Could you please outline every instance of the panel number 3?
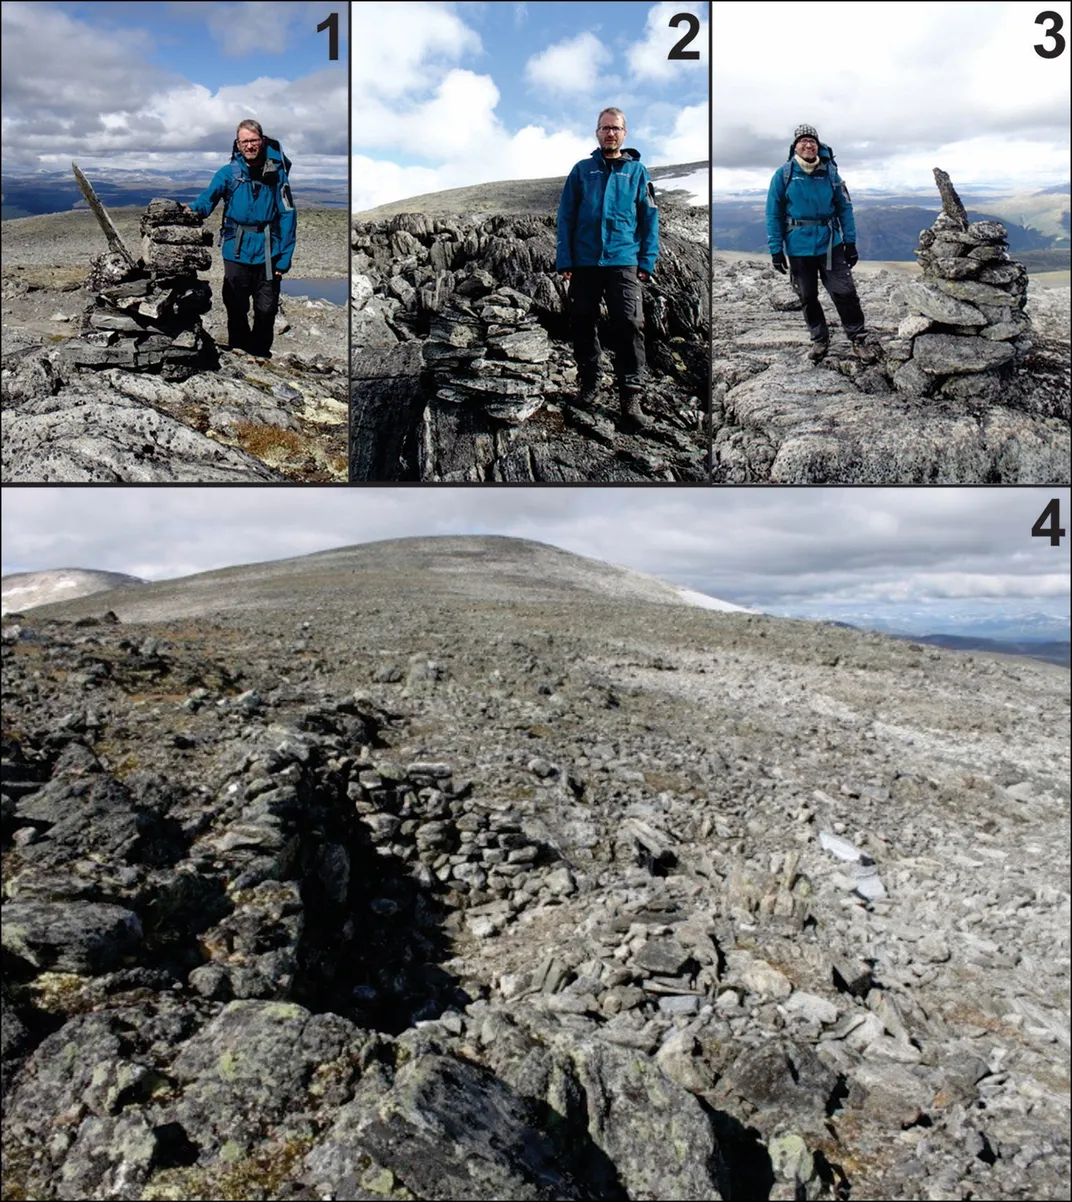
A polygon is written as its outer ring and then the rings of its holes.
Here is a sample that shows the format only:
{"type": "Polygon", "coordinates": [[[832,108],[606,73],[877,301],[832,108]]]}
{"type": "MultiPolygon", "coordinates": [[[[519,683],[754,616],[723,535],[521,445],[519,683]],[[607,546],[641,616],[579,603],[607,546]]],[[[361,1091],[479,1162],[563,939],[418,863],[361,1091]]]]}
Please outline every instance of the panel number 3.
{"type": "Polygon", "coordinates": [[[1063,19],[1059,13],[1052,11],[1043,11],[1037,16],[1034,23],[1044,27],[1044,36],[1052,41],[1052,46],[1048,46],[1043,43],[1036,43],[1033,48],[1039,56],[1046,59],[1054,59],[1060,56],[1065,48],[1065,39],[1060,31],[1063,27],[1063,19]]]}

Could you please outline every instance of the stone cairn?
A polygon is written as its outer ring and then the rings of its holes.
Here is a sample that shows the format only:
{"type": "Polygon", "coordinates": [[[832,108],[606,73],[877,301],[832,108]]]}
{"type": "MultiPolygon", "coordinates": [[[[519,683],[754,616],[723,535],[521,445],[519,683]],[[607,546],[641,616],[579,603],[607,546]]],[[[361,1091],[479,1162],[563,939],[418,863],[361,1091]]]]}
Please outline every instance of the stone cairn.
{"type": "Polygon", "coordinates": [[[1007,254],[1007,229],[997,221],[970,222],[947,173],[937,168],[933,170],[943,209],[931,227],[921,231],[917,253],[922,270],[922,282],[908,284],[904,294],[910,314],[899,324],[898,339],[887,348],[895,388],[911,394],[988,402],[996,400],[1017,361],[1030,349],[1030,321],[1024,311],[1028,282],[1026,269],[1007,254]]]}
{"type": "Polygon", "coordinates": [[[433,318],[423,353],[436,378],[438,400],[465,404],[478,402],[486,413],[504,420],[516,422],[525,420],[544,404],[545,367],[552,350],[548,335],[531,312],[532,300],[514,289],[502,286],[487,293],[487,283],[475,274],[463,283],[447,308],[433,318]],[[467,286],[472,289],[469,297],[464,296],[467,286]]]}
{"type": "Polygon", "coordinates": [[[215,346],[199,319],[211,306],[210,284],[198,278],[197,272],[209,269],[212,234],[202,228],[202,220],[175,201],[153,198],[141,220],[142,256],[136,260],[123,242],[109,216],[82,173],[75,167],[75,175],[108,240],[108,250],[94,257],[84,286],[93,296],[85,312],[81,335],[67,347],[67,354],[77,364],[97,368],[118,367],[131,371],[159,372],[166,379],[181,380],[218,364],[215,346]]]}
{"type": "Polygon", "coordinates": [[[440,402],[478,406],[483,412],[508,423],[522,423],[543,405],[554,347],[539,317],[562,311],[564,301],[554,285],[554,226],[551,218],[497,216],[481,220],[435,220],[421,214],[401,214],[382,229],[373,223],[354,224],[354,346],[395,337],[382,327],[386,321],[424,338],[423,354],[440,402]],[[495,265],[495,273],[484,268],[484,262],[495,265]]]}

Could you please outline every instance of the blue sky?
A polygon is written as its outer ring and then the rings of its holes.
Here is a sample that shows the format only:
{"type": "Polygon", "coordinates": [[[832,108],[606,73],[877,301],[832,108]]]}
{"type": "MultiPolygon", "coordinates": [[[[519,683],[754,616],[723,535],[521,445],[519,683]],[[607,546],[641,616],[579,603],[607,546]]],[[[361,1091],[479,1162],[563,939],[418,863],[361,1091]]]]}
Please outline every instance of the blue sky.
{"type": "Polygon", "coordinates": [[[354,210],[426,192],[496,180],[561,176],[596,146],[594,131],[599,110],[609,104],[625,110],[631,136],[627,140],[650,166],[706,160],[708,149],[708,63],[707,4],[684,0],[661,3],[601,0],[594,3],[404,3],[360,4],[354,10],[353,102],[354,210]],[[670,17],[687,11],[702,17],[700,30],[690,47],[702,53],[698,62],[669,61],[667,55],[688,30],[669,26],[670,17]]]}
{"type": "Polygon", "coordinates": [[[836,151],[841,173],[854,190],[933,190],[932,167],[941,166],[964,191],[990,186],[1010,192],[1069,183],[1069,52],[1047,61],[1033,51],[1045,36],[1035,17],[1048,9],[1063,17],[1065,39],[1072,35],[1069,0],[973,3],[945,0],[924,4],[875,2],[847,6],[837,0],[813,0],[809,5],[759,0],[714,7],[713,36],[717,49],[712,100],[714,119],[713,187],[716,196],[768,187],[773,171],[785,160],[794,126],[810,122],[836,151]]]}
{"type": "Polygon", "coordinates": [[[1069,489],[1032,488],[494,488],[186,488],[4,488],[3,492],[3,573],[64,567],[110,570],[155,580],[386,538],[443,534],[500,534],[537,540],[654,575],[732,602],[788,616],[828,618],[922,633],[958,628],[954,620],[1042,614],[1069,631],[1069,538],[1058,548],[1029,532],[1051,496],[1060,497],[1063,526],[1070,528],[1069,489]]]}
{"type": "Polygon", "coordinates": [[[180,2],[58,3],[8,1],[3,4],[3,170],[66,170],[73,157],[84,167],[135,170],[213,169],[228,157],[236,121],[252,114],[282,142],[295,163],[294,182],[299,185],[303,174],[344,179],[347,172],[347,5],[325,0],[315,2],[209,3],[192,0],[180,2]],[[315,28],[332,10],[340,13],[340,59],[333,63],[328,59],[328,36],[315,28]]]}

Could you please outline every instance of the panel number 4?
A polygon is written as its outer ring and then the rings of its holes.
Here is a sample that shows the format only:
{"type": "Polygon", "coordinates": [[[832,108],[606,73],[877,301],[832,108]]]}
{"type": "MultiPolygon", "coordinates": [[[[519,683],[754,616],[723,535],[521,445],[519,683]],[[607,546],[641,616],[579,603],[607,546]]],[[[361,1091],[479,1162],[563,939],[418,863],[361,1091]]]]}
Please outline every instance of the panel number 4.
{"type": "Polygon", "coordinates": [[[1052,546],[1059,546],[1061,540],[1067,532],[1060,525],[1060,507],[1059,498],[1051,498],[1031,528],[1032,537],[1048,537],[1052,546]]]}

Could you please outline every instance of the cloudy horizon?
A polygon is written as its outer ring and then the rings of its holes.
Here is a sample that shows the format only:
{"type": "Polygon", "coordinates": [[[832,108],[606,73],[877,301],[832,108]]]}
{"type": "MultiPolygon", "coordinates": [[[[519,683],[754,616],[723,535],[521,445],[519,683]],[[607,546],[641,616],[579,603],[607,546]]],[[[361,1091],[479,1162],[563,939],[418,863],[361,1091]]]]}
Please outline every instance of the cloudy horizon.
{"type": "Polygon", "coordinates": [[[532,539],[659,577],[723,600],[779,615],[846,621],[875,628],[913,629],[928,622],[986,623],[997,617],[1067,630],[1069,610],[1069,551],[1029,532],[1051,496],[1060,498],[1063,523],[1068,521],[1068,489],[801,489],[483,488],[205,488],[4,488],[3,574],[65,568],[121,572],[156,581],[229,566],[291,557],[348,545],[410,536],[495,534],[532,539]]]}
{"type": "Polygon", "coordinates": [[[69,169],[73,158],[86,170],[167,174],[197,170],[207,178],[229,159],[236,122],[254,115],[269,135],[278,138],[295,165],[292,175],[296,188],[310,178],[348,178],[346,38],[347,5],[340,6],[340,59],[329,62],[327,32],[315,32],[325,15],[324,6],[305,0],[279,0],[240,4],[131,2],[80,4],[5,0],[3,7],[3,171],[14,176],[69,169]]]}
{"type": "MultiPolygon", "coordinates": [[[[1031,191],[1069,184],[1069,80],[1066,54],[1048,61],[1034,52],[1036,42],[1052,46],[1035,20],[1043,5],[1017,3],[935,4],[872,3],[855,7],[849,21],[843,4],[822,2],[808,6],[807,31],[801,28],[801,7],[784,3],[745,3],[715,7],[712,31],[716,52],[712,94],[713,136],[712,185],[715,197],[767,188],[773,173],[786,158],[793,129],[800,123],[811,123],[835,152],[842,175],[855,190],[894,191],[932,188],[932,167],[942,166],[960,189],[992,186],[1031,191]],[[832,43],[837,51],[814,56],[817,46],[832,43]],[[781,38],[760,31],[784,31],[781,38]]],[[[1044,6],[1063,17],[1065,38],[1070,34],[1068,2],[1044,6]]]]}

